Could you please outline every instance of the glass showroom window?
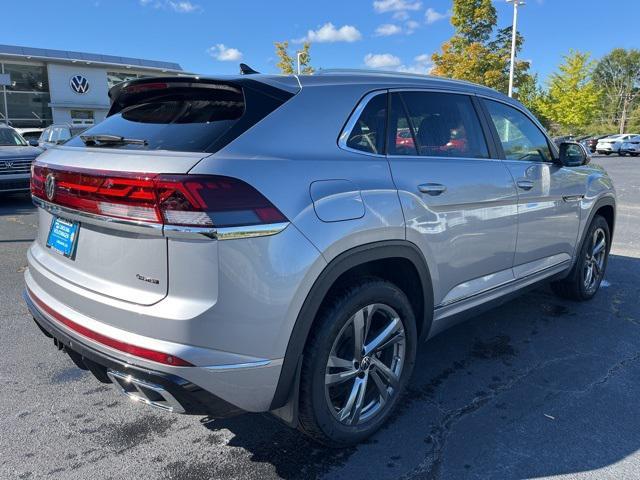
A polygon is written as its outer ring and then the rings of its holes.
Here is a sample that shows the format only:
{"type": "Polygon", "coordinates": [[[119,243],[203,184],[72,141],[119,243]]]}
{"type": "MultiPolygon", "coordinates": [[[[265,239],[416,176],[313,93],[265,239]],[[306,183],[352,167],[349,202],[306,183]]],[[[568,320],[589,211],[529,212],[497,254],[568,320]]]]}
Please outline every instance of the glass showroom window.
{"type": "Polygon", "coordinates": [[[73,110],[73,108],[70,112],[71,120],[72,125],[93,125],[95,121],[94,115],[94,111],[90,110],[73,110]]]}
{"type": "Polygon", "coordinates": [[[4,63],[4,73],[10,75],[11,83],[7,88],[8,91],[45,92],[49,91],[48,79],[46,66],[42,65],[27,65],[4,63]]]}
{"type": "Polygon", "coordinates": [[[49,106],[50,100],[47,68],[43,65],[5,63],[1,65],[3,73],[9,75],[10,81],[8,85],[2,88],[0,103],[0,122],[5,115],[4,121],[15,127],[33,127],[46,126],[52,122],[52,112],[49,106]]]}
{"type": "Polygon", "coordinates": [[[7,116],[12,126],[17,127],[27,127],[49,125],[52,121],[52,114],[49,105],[51,96],[47,93],[21,92],[6,91],[7,110],[7,116]]]}

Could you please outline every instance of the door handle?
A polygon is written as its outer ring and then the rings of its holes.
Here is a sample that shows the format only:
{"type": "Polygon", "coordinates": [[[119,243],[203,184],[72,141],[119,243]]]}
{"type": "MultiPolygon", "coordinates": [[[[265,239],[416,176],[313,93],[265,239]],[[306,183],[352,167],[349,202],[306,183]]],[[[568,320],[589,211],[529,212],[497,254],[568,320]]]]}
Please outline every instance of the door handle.
{"type": "Polygon", "coordinates": [[[441,184],[433,183],[426,183],[418,185],[418,189],[421,193],[425,193],[429,195],[436,196],[441,194],[446,191],[446,186],[441,184]]]}
{"type": "Polygon", "coordinates": [[[522,189],[525,190],[529,190],[533,188],[534,184],[534,182],[530,180],[518,180],[517,182],[517,186],[522,189]]]}

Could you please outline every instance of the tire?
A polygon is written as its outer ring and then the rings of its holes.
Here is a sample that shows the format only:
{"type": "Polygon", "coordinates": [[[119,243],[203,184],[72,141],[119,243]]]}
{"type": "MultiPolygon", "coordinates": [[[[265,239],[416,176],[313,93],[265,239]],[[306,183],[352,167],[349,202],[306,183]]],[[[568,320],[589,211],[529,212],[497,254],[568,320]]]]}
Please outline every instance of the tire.
{"type": "Polygon", "coordinates": [[[575,264],[568,276],[563,280],[551,283],[552,290],[561,297],[576,301],[584,301],[589,300],[595,296],[605,275],[610,247],[610,231],[607,221],[601,215],[596,215],[593,219],[584,238],[575,264]],[[596,244],[600,243],[602,237],[605,241],[604,248],[594,255],[596,244]],[[591,278],[588,282],[589,264],[591,267],[591,278]]]}
{"type": "Polygon", "coordinates": [[[638,153],[631,153],[631,156],[636,157],[640,154],[638,153]]]}
{"type": "Polygon", "coordinates": [[[618,151],[618,155],[622,157],[626,156],[626,152],[618,151]]]}
{"type": "Polygon", "coordinates": [[[331,447],[344,447],[357,444],[376,432],[387,420],[398,403],[409,380],[415,361],[417,334],[415,318],[411,305],[404,292],[394,284],[376,277],[365,277],[330,300],[318,317],[305,347],[301,375],[299,405],[299,429],[318,442],[331,447]],[[356,325],[368,324],[369,330],[362,345],[373,346],[375,338],[386,337],[390,342],[382,342],[385,347],[357,358],[356,325]],[[393,373],[394,377],[388,377],[381,365],[393,373]],[[388,338],[381,334],[387,325],[388,338]]]}

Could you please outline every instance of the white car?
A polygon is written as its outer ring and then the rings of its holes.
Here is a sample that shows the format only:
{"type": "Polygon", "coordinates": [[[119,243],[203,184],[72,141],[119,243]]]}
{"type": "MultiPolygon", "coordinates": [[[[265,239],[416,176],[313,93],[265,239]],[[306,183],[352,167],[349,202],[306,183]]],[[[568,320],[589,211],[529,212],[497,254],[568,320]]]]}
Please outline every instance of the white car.
{"type": "Polygon", "coordinates": [[[640,135],[636,135],[627,140],[623,142],[619,150],[619,154],[622,156],[629,154],[632,156],[636,156],[640,155],[640,135]]]}
{"type": "Polygon", "coordinates": [[[37,146],[39,138],[43,132],[44,128],[16,128],[16,130],[29,144],[33,146],[37,146]]]}
{"type": "Polygon", "coordinates": [[[596,147],[596,152],[602,154],[608,155],[612,153],[619,153],[621,147],[624,142],[632,138],[637,136],[637,134],[617,134],[599,140],[596,147]]]}

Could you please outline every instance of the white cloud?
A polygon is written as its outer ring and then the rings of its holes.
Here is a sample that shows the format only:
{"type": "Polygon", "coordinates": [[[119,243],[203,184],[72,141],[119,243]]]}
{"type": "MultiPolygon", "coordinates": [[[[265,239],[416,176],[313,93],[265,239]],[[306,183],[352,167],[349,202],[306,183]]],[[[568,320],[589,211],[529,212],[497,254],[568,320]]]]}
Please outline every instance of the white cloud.
{"type": "Polygon", "coordinates": [[[402,21],[407,20],[411,17],[410,16],[406,11],[402,10],[393,13],[392,18],[396,20],[402,21]]]}
{"type": "Polygon", "coordinates": [[[169,9],[179,13],[192,13],[202,11],[202,7],[187,0],[139,0],[140,5],[145,6],[150,6],[157,9],[169,9]]]}
{"type": "Polygon", "coordinates": [[[367,67],[374,69],[383,69],[406,73],[429,75],[433,67],[430,54],[422,54],[414,57],[412,64],[404,64],[399,57],[389,53],[377,54],[369,53],[364,58],[364,62],[367,67]]]}
{"type": "Polygon", "coordinates": [[[169,0],[167,3],[174,11],[182,13],[190,13],[199,10],[201,7],[197,5],[193,4],[189,1],[173,1],[169,0]]]}
{"type": "Polygon", "coordinates": [[[421,74],[425,75],[430,73],[433,67],[430,55],[426,54],[422,54],[414,57],[414,63],[410,65],[406,65],[402,64],[397,67],[397,70],[401,72],[410,73],[421,74]]]}
{"type": "Polygon", "coordinates": [[[420,25],[420,23],[414,20],[408,20],[405,25],[406,27],[406,34],[409,35],[414,33],[416,29],[418,29],[420,25]]]}
{"type": "Polygon", "coordinates": [[[428,8],[425,12],[425,20],[427,24],[432,24],[436,22],[447,18],[451,16],[451,11],[447,11],[444,13],[440,13],[432,8],[428,8]]]}
{"type": "Polygon", "coordinates": [[[237,61],[241,60],[243,55],[242,52],[235,48],[229,48],[222,44],[216,44],[208,49],[207,52],[215,59],[219,61],[237,61]]]}
{"type": "Polygon", "coordinates": [[[360,32],[356,27],[349,25],[345,25],[337,29],[331,22],[327,22],[318,29],[316,30],[309,30],[306,36],[300,39],[292,40],[296,43],[301,43],[305,41],[320,43],[347,42],[354,42],[359,40],[363,37],[360,32]]]}
{"type": "Polygon", "coordinates": [[[422,2],[418,0],[419,1],[403,0],[374,0],[373,5],[374,9],[377,13],[394,12],[411,10],[414,11],[419,10],[422,6],[422,2]]]}
{"type": "Polygon", "coordinates": [[[364,58],[364,62],[367,67],[372,68],[396,68],[401,65],[401,61],[398,57],[388,53],[382,54],[376,54],[368,53],[364,58]]]}
{"type": "Polygon", "coordinates": [[[399,26],[392,24],[383,24],[378,27],[375,31],[375,36],[389,36],[398,34],[402,32],[402,30],[399,26]]]}

